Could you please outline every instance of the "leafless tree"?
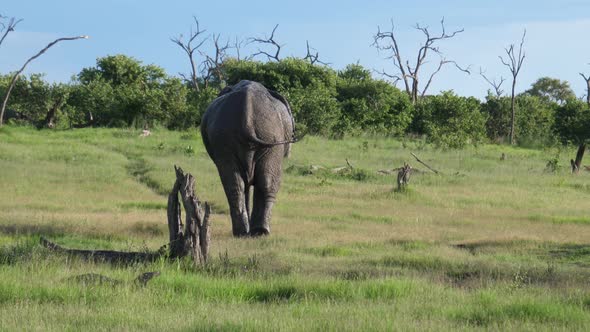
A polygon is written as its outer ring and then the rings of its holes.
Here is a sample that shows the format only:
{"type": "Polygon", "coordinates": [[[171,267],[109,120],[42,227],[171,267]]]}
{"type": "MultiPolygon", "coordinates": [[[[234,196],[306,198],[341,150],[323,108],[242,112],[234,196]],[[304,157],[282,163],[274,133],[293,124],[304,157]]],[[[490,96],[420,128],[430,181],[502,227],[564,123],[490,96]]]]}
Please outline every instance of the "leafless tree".
{"type": "MultiPolygon", "coordinates": [[[[242,60],[241,57],[241,50],[248,42],[248,40],[241,40],[237,38],[239,37],[235,37],[234,42],[232,46],[232,48],[236,50],[236,58],[238,61],[242,60]]],[[[244,58],[246,59],[246,60],[250,58],[248,57],[244,58]]]]}
{"type": "Polygon", "coordinates": [[[50,43],[36,54],[27,60],[20,69],[16,72],[12,78],[5,95],[0,112],[0,128],[3,124],[3,118],[6,106],[11,92],[15,85],[16,81],[19,76],[25,69],[28,64],[46,52],[50,48],[56,44],[62,41],[67,41],[81,39],[88,39],[88,36],[76,36],[74,37],[67,37],[59,38],[50,43]]]}
{"type": "Polygon", "coordinates": [[[190,81],[192,85],[196,92],[200,91],[198,79],[197,65],[194,56],[196,51],[204,44],[208,37],[203,38],[203,34],[207,31],[205,30],[201,30],[198,19],[194,16],[193,18],[196,25],[196,30],[191,26],[187,42],[183,42],[183,37],[182,33],[178,38],[171,38],[171,41],[179,46],[185,52],[189,59],[191,68],[190,79],[187,79],[184,74],[180,74],[185,80],[190,81]]]}
{"type": "Polygon", "coordinates": [[[504,91],[500,88],[505,81],[505,77],[504,79],[501,75],[499,83],[497,82],[495,78],[492,80],[488,79],[488,78],[485,74],[485,72],[480,68],[479,72],[486,82],[492,86],[494,90],[497,97],[501,97],[504,91]]]}
{"type": "Polygon", "coordinates": [[[222,68],[223,63],[227,55],[227,50],[231,48],[228,40],[224,45],[219,42],[220,36],[219,34],[212,37],[215,49],[215,53],[213,57],[203,52],[199,51],[200,53],[206,59],[203,61],[204,73],[204,83],[207,87],[212,77],[216,77],[219,83],[224,84],[224,80],[222,68]]]}
{"type": "Polygon", "coordinates": [[[585,80],[586,84],[586,101],[589,106],[590,106],[590,75],[588,76],[587,76],[583,73],[579,72],[580,76],[585,80]]]}
{"type": "Polygon", "coordinates": [[[304,56],[304,60],[308,60],[312,65],[316,63],[318,63],[324,65],[329,65],[329,63],[323,62],[319,60],[319,52],[315,49],[311,47],[310,48],[309,41],[306,40],[306,49],[307,53],[305,57],[304,56]]]}
{"type": "Polygon", "coordinates": [[[518,53],[516,53],[515,46],[513,43],[509,47],[505,48],[506,55],[509,57],[506,61],[501,55],[499,57],[501,61],[505,66],[509,68],[512,76],[511,97],[511,117],[510,140],[510,144],[514,144],[515,126],[515,90],[516,80],[518,75],[520,71],[524,60],[526,56],[523,47],[525,39],[526,33],[526,29],[525,29],[522,36],[520,44],[518,49],[518,53]]]}
{"type": "Polygon", "coordinates": [[[14,31],[15,27],[23,20],[21,19],[17,19],[14,17],[9,18],[0,14],[0,35],[1,33],[0,42],[0,46],[1,46],[6,37],[10,32],[14,31]]]}
{"type": "Polygon", "coordinates": [[[457,30],[447,34],[443,18],[440,23],[442,32],[435,36],[431,35],[429,28],[416,24],[415,28],[424,34],[425,40],[419,49],[414,63],[412,66],[409,60],[403,60],[397,39],[394,31],[395,27],[392,20],[392,26],[390,31],[382,31],[378,26],[378,31],[373,37],[374,40],[372,45],[381,51],[389,52],[391,54],[386,58],[392,60],[394,66],[399,72],[395,74],[389,74],[384,71],[378,72],[391,79],[396,83],[401,80],[404,83],[405,89],[411,100],[414,103],[421,97],[425,95],[434,78],[446,64],[452,64],[458,69],[470,75],[469,68],[462,68],[454,61],[446,59],[436,44],[442,40],[449,39],[464,31],[463,29],[457,30]],[[426,59],[430,52],[438,54],[440,58],[438,66],[430,75],[424,87],[421,90],[419,86],[422,66],[427,63],[426,59]]]}
{"type": "Polygon", "coordinates": [[[275,41],[274,38],[275,32],[279,25],[277,23],[273,29],[269,38],[264,39],[258,38],[249,38],[250,43],[254,43],[267,44],[272,45],[275,49],[274,55],[264,51],[260,50],[252,55],[252,58],[259,55],[263,55],[267,56],[267,59],[271,59],[276,61],[280,61],[279,57],[282,45],[275,41]]]}

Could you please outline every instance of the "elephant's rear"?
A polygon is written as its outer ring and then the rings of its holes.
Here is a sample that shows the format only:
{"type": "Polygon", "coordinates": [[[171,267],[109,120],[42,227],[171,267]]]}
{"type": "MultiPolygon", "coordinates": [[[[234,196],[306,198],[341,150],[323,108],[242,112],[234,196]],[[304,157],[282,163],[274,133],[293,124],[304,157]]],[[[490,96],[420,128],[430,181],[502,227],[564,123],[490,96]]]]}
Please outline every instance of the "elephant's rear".
{"type": "Polygon", "coordinates": [[[273,93],[260,84],[252,81],[242,81],[213,101],[206,111],[202,119],[201,130],[204,143],[209,154],[214,161],[220,158],[227,158],[230,154],[244,162],[250,162],[242,159],[252,155],[245,152],[261,148],[275,146],[284,151],[284,156],[289,152],[290,142],[293,138],[293,119],[287,102],[279,95],[282,100],[277,99],[273,93]]]}
{"type": "Polygon", "coordinates": [[[229,203],[232,222],[232,229],[235,236],[268,234],[270,230],[269,223],[273,204],[281,182],[283,157],[288,153],[293,137],[294,124],[289,105],[285,99],[277,93],[266,89],[259,83],[248,81],[241,81],[240,83],[223,91],[210,105],[203,116],[201,127],[203,141],[208,153],[216,164],[229,203]],[[254,203],[250,218],[249,195],[251,186],[254,187],[254,203]]]}

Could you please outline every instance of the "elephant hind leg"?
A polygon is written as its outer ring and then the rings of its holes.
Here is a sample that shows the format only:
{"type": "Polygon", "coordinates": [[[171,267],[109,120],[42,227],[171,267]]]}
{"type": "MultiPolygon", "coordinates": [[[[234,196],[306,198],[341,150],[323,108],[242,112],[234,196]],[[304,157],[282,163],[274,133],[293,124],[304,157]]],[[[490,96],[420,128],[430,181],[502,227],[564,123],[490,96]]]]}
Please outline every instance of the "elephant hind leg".
{"type": "Polygon", "coordinates": [[[246,184],[240,174],[240,173],[234,170],[224,168],[220,168],[219,171],[221,179],[229,205],[232,224],[232,232],[235,237],[246,236],[249,234],[249,221],[248,208],[246,204],[246,184]]]}
{"type": "Polygon", "coordinates": [[[256,187],[254,189],[253,206],[252,217],[250,221],[250,234],[253,236],[268,235],[270,232],[270,223],[272,208],[275,201],[275,194],[270,192],[264,188],[256,187]]]}
{"type": "Polygon", "coordinates": [[[274,204],[280,185],[282,173],[282,162],[284,151],[282,147],[274,147],[264,153],[264,154],[258,161],[255,166],[254,175],[254,185],[253,206],[252,215],[250,221],[250,232],[251,236],[266,235],[270,233],[270,224],[272,208],[274,204]]]}

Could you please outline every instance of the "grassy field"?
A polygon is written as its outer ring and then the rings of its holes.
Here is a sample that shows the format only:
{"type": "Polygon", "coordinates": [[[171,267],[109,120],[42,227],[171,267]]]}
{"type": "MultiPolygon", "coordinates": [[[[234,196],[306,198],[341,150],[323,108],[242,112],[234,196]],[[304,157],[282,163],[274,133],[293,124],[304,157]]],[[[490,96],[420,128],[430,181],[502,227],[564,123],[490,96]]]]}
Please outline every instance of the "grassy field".
{"type": "Polygon", "coordinates": [[[419,141],[367,137],[334,141],[310,136],[294,146],[291,159],[286,160],[284,182],[273,213],[271,236],[257,239],[233,239],[225,198],[214,166],[206,154],[197,130],[183,133],[155,130],[150,137],[142,138],[133,130],[91,129],[64,131],[39,131],[23,128],[0,128],[0,330],[325,330],[574,330],[590,330],[590,174],[570,175],[566,166],[554,172],[546,171],[547,161],[557,156],[561,165],[568,165],[574,150],[532,150],[492,145],[453,151],[441,151],[419,141]],[[166,200],[174,180],[174,163],[196,176],[199,197],[212,203],[212,259],[208,266],[196,269],[185,261],[116,266],[55,255],[38,245],[40,234],[71,248],[155,250],[167,241],[166,200]],[[394,192],[395,176],[379,176],[376,171],[401,166],[405,160],[424,172],[413,174],[408,190],[394,192]],[[79,283],[71,278],[84,273],[98,273],[124,282],[116,285],[79,283]],[[356,167],[352,173],[339,175],[323,170],[310,175],[311,164],[332,168],[346,165],[346,157],[356,167]],[[139,273],[157,270],[162,274],[142,289],[131,282],[139,273]],[[411,151],[443,173],[438,175],[428,172],[411,157],[411,151]]]}

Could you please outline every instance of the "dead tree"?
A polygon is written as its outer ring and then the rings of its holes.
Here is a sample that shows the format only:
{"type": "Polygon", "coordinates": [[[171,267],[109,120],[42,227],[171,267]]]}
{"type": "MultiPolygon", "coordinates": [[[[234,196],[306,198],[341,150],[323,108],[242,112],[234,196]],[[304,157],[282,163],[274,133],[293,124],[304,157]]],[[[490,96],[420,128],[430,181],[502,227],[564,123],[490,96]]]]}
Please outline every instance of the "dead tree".
{"type": "Polygon", "coordinates": [[[265,39],[259,38],[250,38],[250,43],[256,43],[272,45],[275,49],[274,54],[271,54],[265,51],[260,50],[252,55],[252,58],[259,55],[263,55],[267,56],[267,59],[270,60],[280,61],[280,58],[279,58],[282,45],[275,41],[274,38],[275,32],[279,25],[276,24],[271,33],[270,37],[265,39]]]}
{"type": "Polygon", "coordinates": [[[167,213],[170,236],[170,256],[174,258],[191,255],[197,265],[205,263],[208,257],[210,238],[209,216],[210,212],[210,207],[208,203],[202,204],[197,198],[194,192],[195,178],[189,173],[185,174],[181,168],[174,166],[176,175],[176,180],[169,196],[167,213]],[[181,216],[180,205],[178,198],[179,193],[181,197],[186,215],[184,227],[181,216]]]}
{"type": "Polygon", "coordinates": [[[523,47],[526,34],[526,28],[523,33],[521,41],[519,46],[518,53],[516,53],[514,44],[512,44],[507,48],[504,49],[508,57],[508,62],[501,56],[499,56],[500,60],[505,66],[509,68],[512,76],[511,97],[511,115],[510,138],[510,144],[514,144],[515,128],[515,92],[516,80],[521,68],[526,55],[523,50],[523,47]]]}
{"type": "Polygon", "coordinates": [[[586,76],[585,74],[581,73],[579,73],[584,80],[585,80],[586,84],[586,101],[589,106],[590,106],[590,76],[586,76]]]}
{"type": "Polygon", "coordinates": [[[438,171],[427,164],[421,160],[413,153],[410,154],[420,163],[425,166],[430,170],[436,174],[439,174],[439,171],[438,171]]]}
{"type": "Polygon", "coordinates": [[[195,16],[193,18],[196,24],[196,32],[191,25],[188,41],[184,43],[182,34],[176,38],[171,38],[171,41],[179,46],[186,54],[188,56],[191,68],[190,79],[187,79],[186,75],[180,74],[183,78],[191,83],[196,92],[199,92],[200,90],[198,79],[197,65],[194,58],[195,52],[204,44],[208,37],[206,37],[201,40],[199,40],[206,31],[207,30],[201,30],[200,27],[199,22],[195,16]]]}
{"type": "Polygon", "coordinates": [[[411,166],[409,164],[405,163],[404,162],[404,166],[400,168],[398,173],[397,180],[397,191],[401,191],[405,189],[409,183],[412,170],[411,166]]]}
{"type": "Polygon", "coordinates": [[[215,49],[215,53],[213,57],[210,56],[204,52],[200,51],[199,52],[205,59],[203,62],[204,72],[205,74],[203,80],[206,88],[207,87],[212,77],[215,77],[221,85],[222,89],[224,85],[224,79],[222,67],[223,67],[223,63],[227,55],[227,51],[230,47],[229,41],[222,45],[219,41],[220,36],[219,34],[212,37],[215,49]]]}
{"type": "Polygon", "coordinates": [[[485,76],[485,72],[483,72],[481,67],[479,72],[486,82],[491,85],[494,90],[496,97],[500,98],[504,91],[501,88],[501,87],[505,80],[506,79],[501,76],[500,77],[500,81],[498,82],[497,83],[495,77],[493,80],[487,79],[489,78],[485,76]]]}
{"type": "MultiPolygon", "coordinates": [[[[236,58],[239,62],[241,59],[241,49],[249,42],[246,40],[239,40],[236,36],[232,47],[233,48],[236,50],[236,58]]],[[[246,57],[246,61],[248,58],[249,57],[246,57]]]]}
{"type": "Polygon", "coordinates": [[[394,30],[395,27],[392,20],[392,26],[390,31],[382,31],[378,26],[378,31],[373,37],[373,46],[381,51],[385,51],[391,54],[385,58],[392,60],[394,66],[399,72],[395,74],[390,74],[383,71],[379,73],[393,80],[394,84],[401,80],[404,83],[405,89],[413,104],[417,102],[419,98],[425,95],[434,78],[446,64],[452,64],[461,71],[470,74],[469,68],[462,68],[454,61],[446,59],[436,44],[442,40],[449,39],[464,31],[463,29],[457,30],[450,33],[445,32],[444,18],[440,21],[442,31],[440,35],[432,36],[427,26],[423,27],[418,24],[414,27],[425,35],[425,40],[419,49],[414,64],[410,64],[410,61],[402,58],[398,42],[394,30]],[[437,67],[429,76],[423,88],[420,88],[421,71],[430,52],[437,54],[441,57],[437,67]]]}
{"type": "Polygon", "coordinates": [[[0,34],[2,34],[0,38],[0,47],[9,33],[14,31],[15,27],[23,20],[21,19],[17,19],[14,17],[9,18],[4,16],[0,15],[0,34]]]}
{"type": "Polygon", "coordinates": [[[58,96],[57,99],[50,108],[46,115],[44,120],[41,126],[52,129],[55,127],[55,120],[57,113],[57,112],[62,105],[65,99],[63,95],[62,96],[58,96]]]}
{"type": "Polygon", "coordinates": [[[310,46],[308,41],[306,41],[306,47],[307,53],[305,57],[303,59],[309,61],[313,66],[316,62],[317,63],[324,65],[329,65],[329,63],[326,63],[319,60],[319,52],[315,49],[311,47],[310,46]]]}
{"type": "Polygon", "coordinates": [[[28,64],[46,52],[50,48],[61,41],[65,41],[81,39],[88,39],[88,36],[78,36],[74,37],[67,37],[59,38],[50,43],[44,48],[36,54],[27,60],[21,68],[14,74],[6,92],[0,112],[0,128],[3,124],[3,118],[6,106],[12,90],[19,76],[25,69],[28,64]]]}
{"type": "Polygon", "coordinates": [[[586,143],[581,143],[578,147],[575,160],[571,159],[570,161],[573,174],[577,174],[581,168],[582,165],[581,165],[585,151],[587,147],[586,143]]]}

